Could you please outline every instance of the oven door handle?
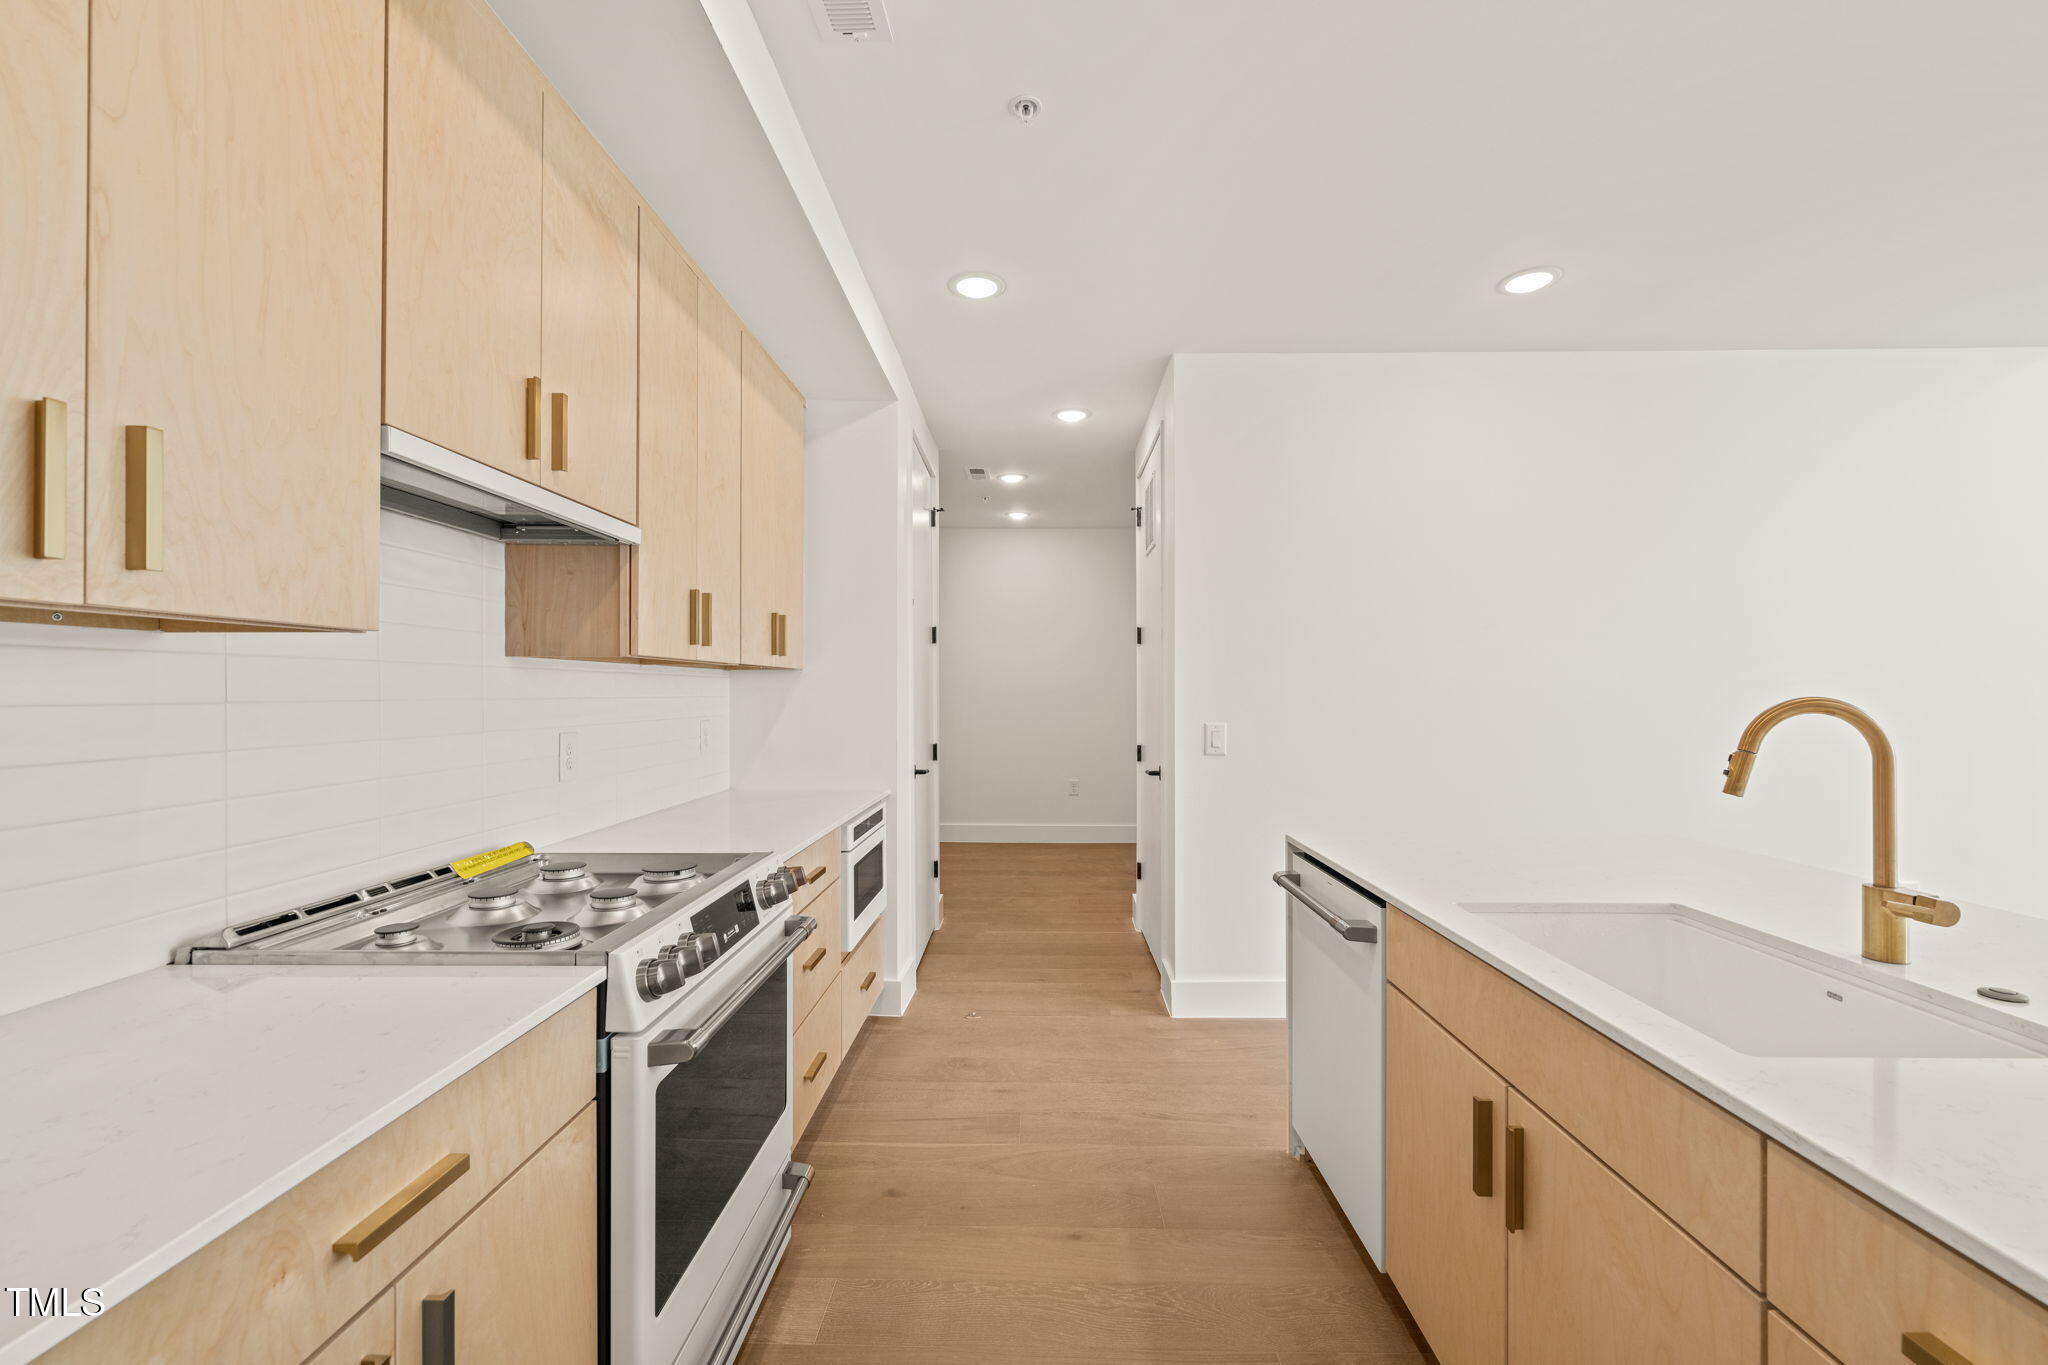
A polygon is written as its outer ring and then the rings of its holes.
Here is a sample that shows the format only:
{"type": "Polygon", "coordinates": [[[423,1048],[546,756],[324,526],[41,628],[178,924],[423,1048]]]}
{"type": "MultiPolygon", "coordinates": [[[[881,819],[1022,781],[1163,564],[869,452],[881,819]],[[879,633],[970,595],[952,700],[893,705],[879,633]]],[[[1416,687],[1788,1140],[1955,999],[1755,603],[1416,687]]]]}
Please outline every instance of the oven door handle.
{"type": "Polygon", "coordinates": [[[731,1017],[768,979],[776,974],[797,949],[818,927],[818,920],[808,916],[791,916],[785,923],[785,941],[755,973],[699,1024],[686,1028],[666,1030],[651,1040],[647,1048],[647,1065],[651,1067],[687,1063],[702,1055],[718,1031],[731,1017]]]}

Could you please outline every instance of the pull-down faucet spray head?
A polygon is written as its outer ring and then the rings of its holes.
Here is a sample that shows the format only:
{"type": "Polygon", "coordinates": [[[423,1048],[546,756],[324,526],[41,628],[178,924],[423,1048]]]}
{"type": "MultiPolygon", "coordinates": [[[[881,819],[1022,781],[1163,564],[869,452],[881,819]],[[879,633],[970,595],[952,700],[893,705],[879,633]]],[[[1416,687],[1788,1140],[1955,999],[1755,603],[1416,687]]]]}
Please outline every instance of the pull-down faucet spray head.
{"type": "Polygon", "coordinates": [[[1740,797],[1745,794],[1747,783],[1756,754],[1752,751],[1738,749],[1729,755],[1728,765],[1724,770],[1724,794],[1740,797]]]}

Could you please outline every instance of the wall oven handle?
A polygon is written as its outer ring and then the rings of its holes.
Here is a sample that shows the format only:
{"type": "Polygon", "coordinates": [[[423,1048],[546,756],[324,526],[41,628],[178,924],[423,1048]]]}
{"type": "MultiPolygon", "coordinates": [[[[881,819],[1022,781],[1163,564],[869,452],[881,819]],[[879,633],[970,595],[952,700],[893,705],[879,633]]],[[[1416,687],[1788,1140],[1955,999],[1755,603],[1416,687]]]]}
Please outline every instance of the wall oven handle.
{"type": "Polygon", "coordinates": [[[687,1063],[702,1055],[717,1032],[760,986],[773,976],[818,927],[818,920],[808,916],[793,916],[784,922],[785,940],[762,966],[703,1022],[692,1027],[666,1030],[649,1042],[646,1063],[651,1067],[687,1063]]]}
{"type": "Polygon", "coordinates": [[[1309,896],[1301,887],[1299,874],[1282,872],[1273,874],[1273,881],[1293,898],[1305,906],[1348,941],[1376,944],[1379,940],[1379,928],[1368,922],[1350,920],[1338,915],[1309,896]]]}

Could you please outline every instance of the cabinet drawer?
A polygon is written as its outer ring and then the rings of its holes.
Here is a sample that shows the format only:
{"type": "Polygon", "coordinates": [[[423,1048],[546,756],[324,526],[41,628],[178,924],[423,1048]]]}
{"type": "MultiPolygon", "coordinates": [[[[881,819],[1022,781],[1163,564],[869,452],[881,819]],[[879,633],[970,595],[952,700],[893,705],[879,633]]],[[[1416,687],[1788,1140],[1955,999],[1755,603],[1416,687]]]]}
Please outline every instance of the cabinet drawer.
{"type": "Polygon", "coordinates": [[[1773,1310],[1766,1314],[1766,1365],[1837,1365],[1836,1361],[1781,1314],[1773,1310]]]}
{"type": "Polygon", "coordinates": [[[817,1006],[797,1028],[792,1044],[794,1138],[801,1139],[815,1110],[835,1077],[842,1059],[843,1004],[840,978],[835,976],[817,1006]]]}
{"type": "Polygon", "coordinates": [[[883,984],[881,974],[881,955],[885,921],[870,927],[858,946],[843,960],[841,984],[844,1007],[842,1033],[843,1048],[850,1049],[869,1016],[883,984]]]}
{"type": "Polygon", "coordinates": [[[381,1295],[308,1361],[305,1365],[389,1365],[396,1355],[396,1325],[393,1293],[387,1291],[381,1295]]]}
{"type": "MultiPolygon", "coordinates": [[[[840,919],[836,913],[810,913],[817,915],[818,927],[804,944],[799,947],[793,960],[796,978],[794,1018],[800,1025],[820,1003],[829,987],[838,980],[843,953],[840,919]]],[[[827,902],[821,907],[830,912],[837,907],[827,902]]]]}
{"type": "Polygon", "coordinates": [[[2048,1360],[2048,1309],[1797,1156],[1772,1143],[1768,1153],[1770,1295],[1774,1304],[1836,1358],[1853,1363],[1903,1361],[1902,1338],[1908,1333],[1929,1333],[1974,1365],[2007,1365],[2048,1360]]]}
{"type": "Polygon", "coordinates": [[[594,1098],[595,993],[588,994],[380,1130],[42,1356],[41,1365],[118,1361],[125,1365],[167,1365],[202,1360],[211,1365],[264,1365],[303,1360],[594,1098]],[[469,1165],[357,1260],[332,1248],[446,1158],[466,1154],[469,1165]]]}
{"type": "Polygon", "coordinates": [[[829,889],[836,889],[840,875],[841,857],[839,848],[840,832],[836,827],[803,851],[795,860],[807,878],[806,884],[798,889],[793,899],[795,913],[817,914],[822,920],[828,913],[836,920],[836,901],[825,901],[823,909],[814,911],[807,908],[829,889]]]}
{"type": "Polygon", "coordinates": [[[1389,980],[1752,1286],[1761,1286],[1763,1249],[1763,1140],[1757,1131],[1403,913],[1390,915],[1389,980]]]}

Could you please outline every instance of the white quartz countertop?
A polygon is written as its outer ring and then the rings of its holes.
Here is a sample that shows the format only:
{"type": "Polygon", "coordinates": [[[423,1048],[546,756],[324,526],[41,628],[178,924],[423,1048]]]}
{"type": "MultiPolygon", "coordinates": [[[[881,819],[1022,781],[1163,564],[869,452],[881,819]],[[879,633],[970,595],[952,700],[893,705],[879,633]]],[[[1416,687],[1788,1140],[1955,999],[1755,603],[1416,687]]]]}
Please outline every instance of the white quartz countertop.
{"type": "MultiPolygon", "coordinates": [[[[0,1284],[78,1291],[97,1287],[109,1308],[603,981],[598,967],[319,967],[164,967],[0,1018],[0,1284]]],[[[11,1307],[0,1315],[0,1365],[29,1361],[90,1319],[18,1316],[11,1307]]]]}
{"type": "Polygon", "coordinates": [[[1474,905],[1680,905],[1788,942],[1809,959],[1907,995],[1930,998],[1973,1018],[2048,1039],[2048,921],[1969,903],[1953,929],[1910,925],[1913,963],[1894,967],[1861,959],[1858,878],[1681,839],[1627,836],[1528,838],[1465,846],[1307,831],[1297,841],[1506,974],[2037,1299],[2048,1301],[2048,1059],[1769,1057],[1739,1053],[1508,932],[1496,917],[1469,911],[1474,905]],[[1984,984],[2017,988],[2033,997],[2029,1006],[1997,1006],[1974,995],[1984,984]]]}
{"type": "Polygon", "coordinates": [[[548,845],[551,851],[671,852],[758,851],[788,858],[883,799],[884,792],[869,790],[740,790],[728,790],[548,845]]]}

